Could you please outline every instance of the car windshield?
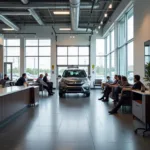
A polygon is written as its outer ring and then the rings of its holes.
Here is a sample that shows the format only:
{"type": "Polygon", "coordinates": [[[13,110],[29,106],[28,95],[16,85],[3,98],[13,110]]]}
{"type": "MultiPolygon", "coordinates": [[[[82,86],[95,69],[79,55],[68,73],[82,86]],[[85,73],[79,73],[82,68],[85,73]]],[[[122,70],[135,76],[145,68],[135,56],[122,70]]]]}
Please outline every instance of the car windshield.
{"type": "Polygon", "coordinates": [[[65,70],[63,74],[63,77],[86,77],[86,74],[84,70],[65,70]]]}

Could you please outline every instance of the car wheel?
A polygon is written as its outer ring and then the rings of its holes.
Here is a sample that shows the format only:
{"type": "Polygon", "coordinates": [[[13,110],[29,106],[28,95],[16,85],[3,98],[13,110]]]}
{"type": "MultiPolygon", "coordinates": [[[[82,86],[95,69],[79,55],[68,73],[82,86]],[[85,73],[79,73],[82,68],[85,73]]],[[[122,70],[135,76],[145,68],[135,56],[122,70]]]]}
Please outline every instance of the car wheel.
{"type": "Polygon", "coordinates": [[[63,93],[59,93],[59,97],[61,97],[62,98],[64,94],[63,93]]]}
{"type": "Polygon", "coordinates": [[[86,96],[89,97],[90,95],[90,93],[86,93],[86,96]]]}

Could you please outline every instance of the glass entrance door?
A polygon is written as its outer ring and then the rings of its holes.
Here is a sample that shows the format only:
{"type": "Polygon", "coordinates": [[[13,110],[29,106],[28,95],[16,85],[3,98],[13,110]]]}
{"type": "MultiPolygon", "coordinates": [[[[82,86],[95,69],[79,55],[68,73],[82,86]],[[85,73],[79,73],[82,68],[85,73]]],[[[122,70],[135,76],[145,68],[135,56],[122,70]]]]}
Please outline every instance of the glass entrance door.
{"type": "Polygon", "coordinates": [[[10,80],[14,79],[12,77],[12,63],[10,62],[5,62],[4,65],[4,74],[8,74],[7,75],[10,79],[10,80]]]}

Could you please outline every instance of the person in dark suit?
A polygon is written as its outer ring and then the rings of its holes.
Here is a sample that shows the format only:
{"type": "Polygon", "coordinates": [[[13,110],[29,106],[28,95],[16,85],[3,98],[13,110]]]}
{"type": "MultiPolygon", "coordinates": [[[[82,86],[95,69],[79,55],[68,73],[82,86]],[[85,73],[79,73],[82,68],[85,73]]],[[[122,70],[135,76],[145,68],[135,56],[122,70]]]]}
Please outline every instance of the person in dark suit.
{"type": "MultiPolygon", "coordinates": [[[[130,90],[137,90],[141,90],[141,88],[143,85],[143,84],[140,80],[140,76],[138,75],[134,75],[134,81],[135,83],[134,84],[130,89],[130,90]]],[[[126,99],[124,97],[123,99],[123,95],[122,97],[119,101],[117,105],[110,111],[108,112],[111,114],[116,114],[119,109],[123,103],[126,99]]],[[[129,88],[125,89],[127,88],[123,88],[123,90],[129,90],[129,89],[129,88]]]]}
{"type": "Polygon", "coordinates": [[[24,86],[22,85],[27,84],[28,85],[26,81],[27,75],[26,77],[26,73],[24,73],[23,72],[22,77],[20,77],[17,81],[15,85],[18,86],[24,86]]]}
{"type": "Polygon", "coordinates": [[[4,80],[7,81],[9,81],[10,80],[8,76],[7,75],[6,73],[4,76],[4,80]]]}
{"type": "Polygon", "coordinates": [[[52,92],[53,86],[53,82],[50,82],[47,77],[48,77],[48,73],[45,73],[45,75],[43,79],[43,80],[48,86],[51,91],[52,94],[54,94],[53,90],[52,92]]]}

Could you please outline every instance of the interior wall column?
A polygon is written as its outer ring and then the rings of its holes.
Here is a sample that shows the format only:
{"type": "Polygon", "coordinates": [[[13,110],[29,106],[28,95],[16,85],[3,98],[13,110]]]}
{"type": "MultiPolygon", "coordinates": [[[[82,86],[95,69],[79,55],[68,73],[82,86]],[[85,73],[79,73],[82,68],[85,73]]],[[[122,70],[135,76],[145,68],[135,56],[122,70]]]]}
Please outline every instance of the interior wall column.
{"type": "Polygon", "coordinates": [[[25,70],[25,43],[24,45],[25,42],[24,37],[21,37],[20,40],[20,74],[21,76],[23,72],[24,74],[25,70]]]}
{"type": "Polygon", "coordinates": [[[3,75],[4,71],[4,64],[3,51],[3,44],[4,38],[2,34],[0,34],[0,75],[2,73],[3,75]]]}

